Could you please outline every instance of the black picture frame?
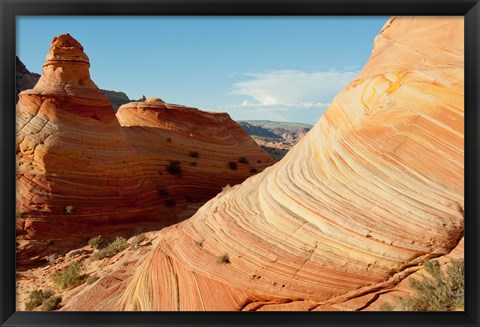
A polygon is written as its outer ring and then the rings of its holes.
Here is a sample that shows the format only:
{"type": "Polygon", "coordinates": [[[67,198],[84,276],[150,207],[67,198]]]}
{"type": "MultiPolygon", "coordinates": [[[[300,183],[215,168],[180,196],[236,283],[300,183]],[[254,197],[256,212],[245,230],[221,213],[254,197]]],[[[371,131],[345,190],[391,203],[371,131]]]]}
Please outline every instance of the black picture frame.
{"type": "Polygon", "coordinates": [[[394,326],[478,326],[479,322],[479,278],[478,205],[480,198],[478,190],[480,129],[479,111],[479,75],[480,5],[477,0],[357,0],[242,0],[140,0],[106,0],[100,1],[84,0],[61,1],[57,0],[0,0],[1,41],[0,58],[1,65],[0,94],[1,103],[0,114],[0,174],[1,188],[0,209],[1,252],[0,283],[0,326],[217,326],[333,326],[368,325],[394,326]],[[465,227],[466,299],[464,312],[322,312],[317,313],[287,312],[125,312],[15,312],[15,58],[15,19],[16,15],[301,15],[461,15],[465,17],[465,227]]]}

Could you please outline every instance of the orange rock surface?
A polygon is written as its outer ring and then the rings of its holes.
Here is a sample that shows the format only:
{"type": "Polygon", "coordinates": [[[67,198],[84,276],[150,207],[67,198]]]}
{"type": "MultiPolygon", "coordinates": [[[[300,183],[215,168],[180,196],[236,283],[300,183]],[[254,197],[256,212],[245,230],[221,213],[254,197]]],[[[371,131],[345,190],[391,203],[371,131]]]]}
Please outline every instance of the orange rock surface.
{"type": "Polygon", "coordinates": [[[124,106],[116,117],[110,101],[90,79],[88,58],[79,42],[66,33],[53,39],[40,79],[34,88],[20,93],[17,108],[17,211],[18,259],[20,265],[40,259],[48,245],[67,248],[78,242],[102,233],[112,234],[145,226],[137,223],[148,220],[155,223],[153,228],[157,229],[182,219],[182,214],[193,203],[207,200],[222,190],[224,185],[238,183],[253,174],[252,169],[259,171],[273,163],[273,159],[262,150],[227,114],[203,112],[196,109],[157,102],[135,103],[124,106]],[[249,164],[239,164],[235,171],[229,169],[228,162],[237,160],[244,155],[250,160],[249,164]],[[183,172],[182,176],[169,174],[170,161],[177,161],[183,172]]]}
{"type": "MultiPolygon", "coordinates": [[[[464,233],[464,165],[463,17],[399,17],[390,19],[376,38],[372,55],[358,77],[338,94],[328,110],[309,133],[277,164],[220,194],[201,207],[192,218],[160,231],[158,246],[138,268],[130,281],[105,303],[97,304],[103,309],[126,310],[348,310],[364,307],[379,290],[393,287],[410,274],[424,259],[444,256],[457,246],[464,233]],[[368,296],[363,302],[341,305],[363,296],[368,296]]],[[[82,303],[73,299],[68,310],[82,309],[82,303]]],[[[93,287],[87,291],[94,294],[100,290],[93,287]]]]}

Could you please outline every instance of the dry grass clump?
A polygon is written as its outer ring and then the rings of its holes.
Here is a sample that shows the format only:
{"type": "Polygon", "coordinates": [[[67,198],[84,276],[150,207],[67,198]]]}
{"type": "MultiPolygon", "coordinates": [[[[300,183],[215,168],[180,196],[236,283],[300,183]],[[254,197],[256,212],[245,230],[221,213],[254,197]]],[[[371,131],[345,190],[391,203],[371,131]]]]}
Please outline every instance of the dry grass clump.
{"type": "Polygon", "coordinates": [[[464,259],[452,260],[446,268],[445,272],[441,271],[439,261],[431,260],[425,261],[424,266],[429,275],[426,279],[424,276],[421,280],[410,279],[410,286],[416,291],[413,296],[406,298],[399,298],[397,305],[386,304],[382,305],[381,310],[388,311],[452,311],[463,310],[464,306],[464,259]]]}
{"type": "Polygon", "coordinates": [[[53,275],[53,279],[54,285],[58,288],[62,290],[82,283],[86,275],[82,274],[83,267],[80,263],[76,263],[71,265],[65,269],[53,275]]]}
{"type": "Polygon", "coordinates": [[[114,241],[110,243],[104,248],[95,253],[90,257],[94,260],[98,260],[109,257],[112,257],[119,252],[123,251],[127,246],[127,240],[123,237],[117,237],[114,241]]]}

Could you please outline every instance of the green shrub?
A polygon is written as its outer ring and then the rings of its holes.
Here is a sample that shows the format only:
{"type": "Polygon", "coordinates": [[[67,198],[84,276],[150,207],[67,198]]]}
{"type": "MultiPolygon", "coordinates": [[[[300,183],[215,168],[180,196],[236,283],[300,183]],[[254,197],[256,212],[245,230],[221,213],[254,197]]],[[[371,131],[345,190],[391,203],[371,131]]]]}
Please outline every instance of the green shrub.
{"type": "Polygon", "coordinates": [[[59,296],[51,296],[43,301],[42,306],[42,310],[45,311],[52,311],[58,309],[58,306],[62,300],[63,299],[59,296]]]}
{"type": "Polygon", "coordinates": [[[168,207],[174,207],[176,204],[176,200],[172,199],[168,199],[165,201],[165,205],[168,207]]]}
{"type": "Polygon", "coordinates": [[[65,214],[72,214],[74,212],[75,208],[73,205],[69,205],[65,207],[65,214]]]}
{"type": "Polygon", "coordinates": [[[121,237],[116,237],[116,238],[113,242],[109,243],[106,247],[97,252],[93,254],[91,258],[94,260],[99,260],[104,258],[111,257],[118,253],[119,252],[123,251],[127,246],[127,241],[125,238],[121,237]]]}
{"type": "Polygon", "coordinates": [[[146,237],[144,233],[141,233],[133,238],[131,247],[133,248],[137,248],[141,242],[142,243],[146,238],[146,237]]]}
{"type": "Polygon", "coordinates": [[[157,187],[158,194],[163,197],[165,197],[169,195],[170,193],[170,191],[164,187],[157,187]]]}
{"type": "Polygon", "coordinates": [[[105,240],[101,235],[97,235],[99,236],[94,237],[90,239],[89,238],[88,245],[95,249],[99,249],[105,242],[105,240]]]}
{"type": "Polygon", "coordinates": [[[237,163],[232,161],[231,160],[228,164],[229,168],[232,170],[236,170],[238,167],[237,163]]]}
{"type": "Polygon", "coordinates": [[[388,309],[402,311],[449,311],[462,310],[464,307],[464,259],[452,260],[446,268],[446,272],[441,271],[439,261],[431,260],[424,261],[424,265],[426,270],[430,276],[427,278],[424,277],[420,280],[410,279],[410,286],[414,289],[415,293],[412,297],[398,299],[398,305],[393,306],[386,305],[382,307],[388,311],[388,309]]]}
{"type": "Polygon", "coordinates": [[[100,277],[96,276],[90,276],[86,279],[88,280],[86,281],[88,285],[90,285],[97,281],[100,277]]]}
{"type": "Polygon", "coordinates": [[[242,156],[240,157],[239,157],[238,161],[241,163],[246,164],[250,163],[249,162],[247,158],[243,156],[242,156]]]}
{"type": "Polygon", "coordinates": [[[46,298],[51,295],[49,294],[45,294],[48,292],[45,292],[41,289],[35,289],[30,293],[28,298],[28,302],[26,302],[25,307],[26,310],[30,311],[34,309],[42,304],[45,298],[46,298]]]}
{"type": "Polygon", "coordinates": [[[217,262],[222,264],[226,263],[230,263],[229,257],[228,253],[225,253],[217,257],[217,262]]]}
{"type": "Polygon", "coordinates": [[[77,285],[81,283],[85,277],[82,273],[82,265],[79,263],[75,263],[63,270],[53,275],[53,281],[55,286],[60,289],[65,289],[71,286],[77,285]]]}
{"type": "Polygon", "coordinates": [[[191,151],[189,154],[190,156],[194,158],[198,158],[199,157],[199,153],[195,151],[191,151]]]}
{"type": "Polygon", "coordinates": [[[174,175],[180,177],[183,175],[183,171],[180,165],[180,161],[171,161],[167,167],[166,168],[167,172],[172,175],[174,175]]]}

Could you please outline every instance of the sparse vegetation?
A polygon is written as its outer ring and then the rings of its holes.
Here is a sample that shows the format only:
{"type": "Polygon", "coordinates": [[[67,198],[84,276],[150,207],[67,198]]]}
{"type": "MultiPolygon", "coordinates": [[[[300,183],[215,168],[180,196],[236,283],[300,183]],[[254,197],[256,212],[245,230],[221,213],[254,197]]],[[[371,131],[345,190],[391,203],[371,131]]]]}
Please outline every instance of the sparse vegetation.
{"type": "Polygon", "coordinates": [[[195,199],[190,195],[184,195],[184,199],[188,202],[193,203],[191,202],[195,202],[195,199]]]}
{"type": "Polygon", "coordinates": [[[168,199],[165,201],[165,205],[168,207],[174,207],[176,204],[176,200],[172,199],[168,199]]]}
{"type": "Polygon", "coordinates": [[[90,239],[89,238],[88,245],[95,249],[99,249],[100,247],[104,245],[105,241],[105,240],[101,235],[97,235],[99,236],[94,237],[90,239]]]}
{"type": "Polygon", "coordinates": [[[86,276],[82,274],[82,265],[79,263],[75,263],[63,270],[53,275],[53,279],[54,285],[58,288],[63,290],[72,286],[80,284],[86,276]]]}
{"type": "Polygon", "coordinates": [[[48,290],[44,291],[41,289],[35,289],[29,294],[28,299],[28,300],[25,305],[25,309],[29,311],[30,311],[36,308],[42,304],[44,300],[52,296],[53,292],[52,292],[48,290]]]}
{"type": "Polygon", "coordinates": [[[23,218],[27,215],[26,214],[25,212],[16,212],[16,218],[23,218]]]}
{"type": "Polygon", "coordinates": [[[262,161],[261,160],[257,160],[257,163],[261,163],[262,161]]]}
{"type": "Polygon", "coordinates": [[[58,309],[58,306],[62,300],[63,299],[59,296],[51,296],[43,301],[42,306],[42,310],[45,311],[52,311],[58,309]]]}
{"type": "Polygon", "coordinates": [[[119,252],[123,251],[127,246],[127,240],[123,237],[116,237],[116,238],[113,242],[109,243],[106,247],[93,254],[91,258],[94,260],[98,260],[109,257],[112,257],[119,252]]]}
{"type": "Polygon", "coordinates": [[[248,164],[249,162],[247,158],[243,156],[241,156],[240,158],[239,156],[238,162],[245,164],[248,164]]]}
{"type": "Polygon", "coordinates": [[[86,281],[88,285],[91,285],[99,279],[101,277],[95,276],[90,276],[86,279],[88,280],[86,281]]]}
{"type": "Polygon", "coordinates": [[[226,263],[230,263],[229,257],[228,253],[225,253],[217,257],[217,262],[222,264],[226,263]]]}
{"type": "Polygon", "coordinates": [[[231,188],[230,184],[228,184],[223,187],[222,188],[222,192],[226,192],[227,191],[231,188]]]}
{"type": "Polygon", "coordinates": [[[75,208],[73,205],[69,205],[65,207],[65,214],[72,214],[74,212],[75,208]]]}
{"type": "Polygon", "coordinates": [[[180,161],[171,161],[167,167],[166,168],[167,172],[172,175],[180,177],[183,176],[183,171],[180,165],[180,161]]]}
{"type": "Polygon", "coordinates": [[[133,248],[137,248],[141,242],[142,243],[146,238],[146,237],[144,233],[140,233],[142,234],[139,234],[133,238],[131,246],[133,248]]]}
{"type": "Polygon", "coordinates": [[[194,158],[198,158],[199,157],[199,153],[195,151],[191,151],[189,154],[190,156],[194,158]]]}
{"type": "Polygon", "coordinates": [[[166,141],[170,143],[172,142],[172,139],[171,138],[167,138],[166,141]]]}
{"type": "Polygon", "coordinates": [[[197,163],[195,162],[190,162],[190,165],[193,166],[197,166],[197,163]]]}
{"type": "Polygon", "coordinates": [[[47,246],[48,245],[52,245],[54,243],[53,240],[49,239],[47,240],[46,241],[47,246]]]}
{"type": "Polygon", "coordinates": [[[236,162],[230,161],[228,164],[229,168],[232,170],[237,170],[238,166],[236,162]]]}
{"type": "Polygon", "coordinates": [[[252,168],[251,170],[250,168],[250,173],[255,174],[259,171],[258,170],[254,168],[252,168]]]}
{"type": "Polygon", "coordinates": [[[464,306],[464,259],[452,260],[446,268],[444,273],[440,268],[440,264],[435,260],[428,260],[424,262],[425,269],[430,276],[424,277],[420,280],[410,279],[410,286],[416,291],[413,296],[406,298],[399,298],[397,305],[386,304],[382,305],[381,310],[388,311],[450,311],[463,310],[464,306]]]}
{"type": "Polygon", "coordinates": [[[161,186],[157,187],[158,194],[162,197],[165,197],[169,195],[170,193],[170,191],[166,188],[162,186],[161,186]]]}

